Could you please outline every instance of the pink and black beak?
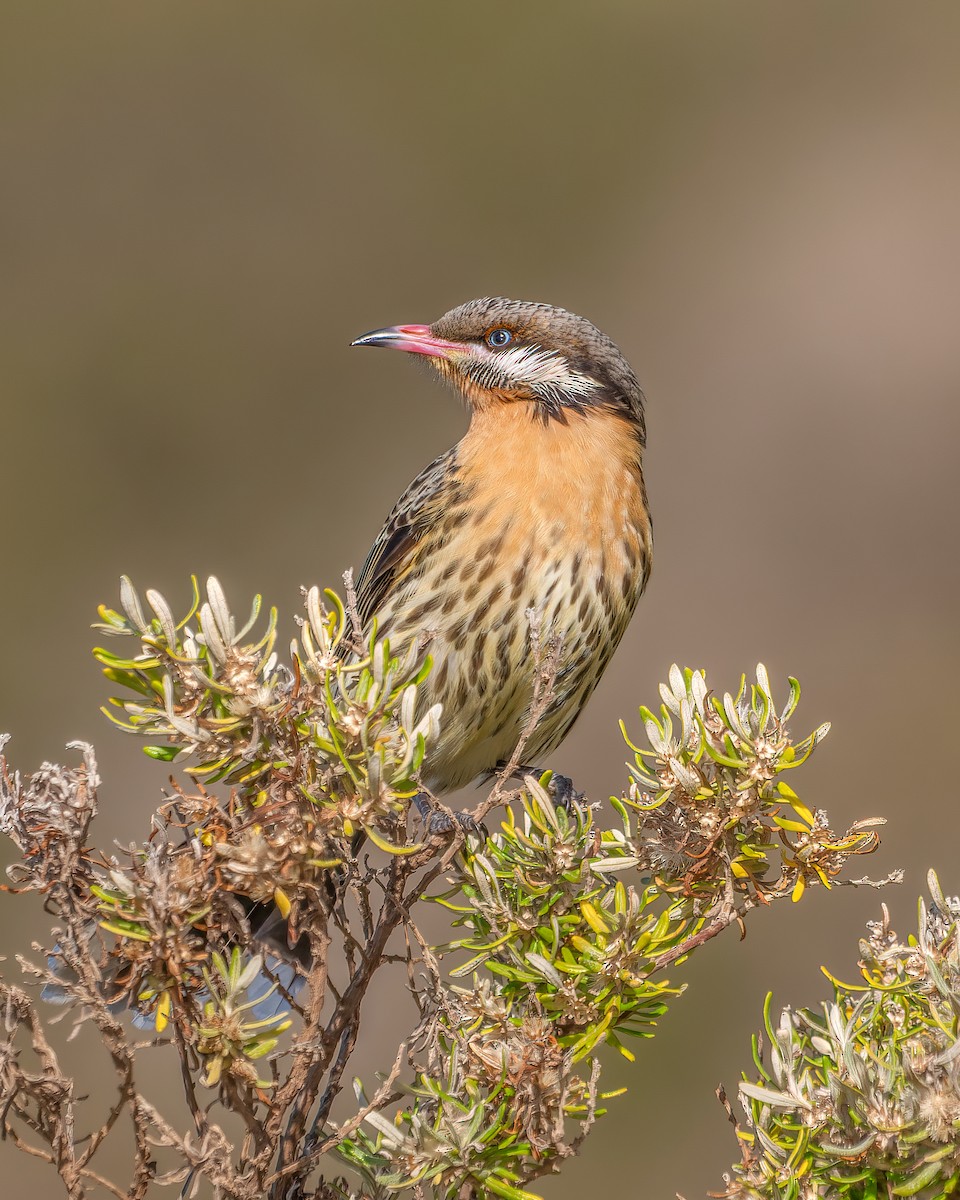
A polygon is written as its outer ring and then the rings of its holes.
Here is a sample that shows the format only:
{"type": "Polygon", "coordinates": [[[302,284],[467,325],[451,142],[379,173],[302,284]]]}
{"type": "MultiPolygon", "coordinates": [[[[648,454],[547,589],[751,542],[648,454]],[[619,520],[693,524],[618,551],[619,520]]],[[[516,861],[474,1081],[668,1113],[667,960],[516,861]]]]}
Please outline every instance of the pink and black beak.
{"type": "Polygon", "coordinates": [[[450,359],[454,354],[463,352],[464,348],[461,344],[436,337],[432,332],[430,326],[422,325],[400,325],[371,331],[352,341],[351,346],[371,346],[388,348],[443,359],[450,359]]]}

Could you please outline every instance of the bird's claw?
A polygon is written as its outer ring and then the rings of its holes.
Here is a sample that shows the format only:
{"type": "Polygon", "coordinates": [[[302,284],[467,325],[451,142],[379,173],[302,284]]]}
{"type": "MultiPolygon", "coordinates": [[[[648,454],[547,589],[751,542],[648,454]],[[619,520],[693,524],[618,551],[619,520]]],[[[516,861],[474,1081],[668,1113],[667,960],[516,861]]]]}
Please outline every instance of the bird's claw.
{"type": "Polygon", "coordinates": [[[576,789],[570,776],[554,773],[551,778],[547,790],[555,806],[562,809],[568,814],[572,812],[575,807],[584,807],[587,800],[586,794],[576,789]]]}
{"type": "MultiPolygon", "coordinates": [[[[555,806],[570,814],[574,808],[585,808],[589,805],[586,794],[577,790],[571,778],[555,772],[551,772],[551,777],[546,789],[549,797],[555,806]]],[[[521,778],[531,775],[538,779],[543,775],[542,769],[526,766],[518,768],[517,775],[521,778]]]]}
{"type": "Polygon", "coordinates": [[[458,811],[450,813],[440,809],[423,793],[419,793],[414,799],[414,803],[425,825],[429,835],[445,835],[454,831],[458,825],[465,835],[486,836],[486,829],[470,813],[458,811]]]}

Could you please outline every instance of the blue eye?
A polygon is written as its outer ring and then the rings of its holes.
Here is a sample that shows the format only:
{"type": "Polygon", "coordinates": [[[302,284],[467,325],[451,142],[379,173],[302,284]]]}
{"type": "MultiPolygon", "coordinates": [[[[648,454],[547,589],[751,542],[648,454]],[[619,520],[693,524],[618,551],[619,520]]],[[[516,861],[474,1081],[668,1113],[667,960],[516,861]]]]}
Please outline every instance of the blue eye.
{"type": "Polygon", "coordinates": [[[507,345],[513,340],[513,336],[511,332],[504,328],[495,328],[486,335],[486,343],[493,348],[501,348],[507,345]]]}

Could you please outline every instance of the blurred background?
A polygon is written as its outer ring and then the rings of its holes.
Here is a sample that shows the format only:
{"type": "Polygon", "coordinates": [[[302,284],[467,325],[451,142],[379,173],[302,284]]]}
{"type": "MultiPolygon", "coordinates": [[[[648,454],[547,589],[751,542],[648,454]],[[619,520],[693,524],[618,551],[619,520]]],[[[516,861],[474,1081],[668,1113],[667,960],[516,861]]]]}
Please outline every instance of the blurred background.
{"type": "MultiPolygon", "coordinates": [[[[855,978],[858,934],[885,901],[905,934],[932,865],[948,890],[960,888],[958,793],[952,774],[957,722],[960,382],[959,7],[933,4],[674,0],[457,4],[202,3],[51,5],[5,0],[0,48],[0,662],[0,721],[12,763],[28,774],[76,737],[95,741],[104,778],[101,839],[143,837],[165,774],[97,713],[108,691],[90,657],[96,604],[115,601],[121,571],[185,608],[190,572],[218,575],[239,611],[258,590],[283,613],[283,641],[293,634],[300,584],[338,585],[344,567],[358,566],[389,507],[416,472],[464,431],[461,406],[407,358],[349,350],[350,339],[381,324],[431,321],[453,305],[484,293],[551,301],[589,316],[624,348],[648,393],[648,477],[657,541],[652,585],[593,702],[552,763],[597,800],[625,785],[619,716],[634,730],[672,662],[704,667],[721,692],[762,659],[785,695],[787,673],[805,685],[796,732],[834,721],[800,789],[840,827],[869,814],[889,819],[871,874],[906,868],[903,888],[815,894],[756,916],[742,945],[731,934],[707,946],[683,974],[690,985],[632,1068],[613,1064],[605,1081],[630,1087],[590,1136],[584,1155],[542,1191],[558,1200],[595,1186],[693,1198],[718,1187],[738,1148],[712,1091],[722,1080],[733,1093],[768,987],[779,1003],[815,1003],[829,992],[818,966],[855,978]]],[[[0,896],[0,950],[13,954],[45,928],[37,906],[0,896]]],[[[58,1194],[52,1174],[4,1144],[0,1161],[8,1187],[58,1194]]]]}

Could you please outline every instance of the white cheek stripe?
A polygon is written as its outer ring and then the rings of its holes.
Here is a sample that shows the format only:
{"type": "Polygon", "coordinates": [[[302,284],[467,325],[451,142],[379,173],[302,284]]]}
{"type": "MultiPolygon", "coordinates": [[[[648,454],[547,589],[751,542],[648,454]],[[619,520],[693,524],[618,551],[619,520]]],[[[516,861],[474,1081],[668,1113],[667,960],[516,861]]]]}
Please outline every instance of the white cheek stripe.
{"type": "Polygon", "coordinates": [[[588,376],[570,369],[562,355],[557,352],[529,346],[519,346],[499,351],[484,350],[484,361],[476,381],[486,386],[507,387],[513,384],[526,386],[546,399],[558,399],[585,396],[598,389],[598,383],[588,376]]]}

